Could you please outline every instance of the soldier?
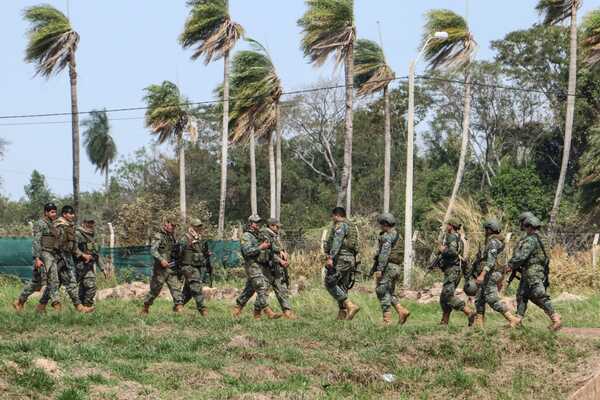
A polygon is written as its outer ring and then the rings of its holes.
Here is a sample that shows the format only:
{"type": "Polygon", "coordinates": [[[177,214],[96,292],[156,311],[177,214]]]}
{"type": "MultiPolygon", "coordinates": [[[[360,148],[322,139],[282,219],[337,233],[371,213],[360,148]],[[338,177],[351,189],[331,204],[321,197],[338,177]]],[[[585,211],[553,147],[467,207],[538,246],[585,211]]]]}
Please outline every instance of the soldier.
{"type": "Polygon", "coordinates": [[[399,324],[404,324],[410,315],[410,312],[400,304],[398,299],[395,295],[395,291],[396,283],[400,280],[401,274],[400,265],[403,261],[402,243],[400,235],[395,227],[396,221],[393,215],[389,213],[383,213],[377,218],[381,228],[381,232],[379,237],[378,250],[375,256],[375,269],[374,274],[376,285],[376,293],[381,305],[383,316],[383,323],[387,325],[391,324],[392,314],[389,307],[393,306],[397,312],[399,317],[399,324]]]}
{"type": "Polygon", "coordinates": [[[277,219],[272,218],[267,221],[267,226],[260,229],[260,237],[270,244],[270,248],[261,251],[260,260],[265,266],[263,270],[265,276],[273,289],[283,313],[282,316],[287,319],[297,319],[291,309],[289,290],[289,277],[287,269],[289,267],[288,256],[280,239],[279,231],[281,226],[277,219]]]}
{"type": "Polygon", "coordinates": [[[521,277],[521,283],[519,287],[521,299],[517,306],[517,314],[521,321],[524,317],[529,299],[544,311],[551,320],[549,327],[550,330],[556,331],[561,328],[561,317],[554,309],[547,291],[548,273],[545,266],[549,260],[544,247],[537,233],[542,224],[540,220],[535,217],[527,217],[522,224],[527,234],[521,242],[509,262],[510,269],[520,268],[522,272],[521,277]]]}
{"type": "Polygon", "coordinates": [[[49,301],[55,309],[60,310],[61,307],[58,289],[52,292],[52,287],[64,286],[67,293],[76,310],[79,312],[86,313],[92,311],[87,307],[83,306],[79,298],[79,290],[75,274],[75,260],[83,259],[84,262],[88,263],[92,261],[92,255],[82,253],[77,246],[75,234],[76,229],[75,224],[76,215],[72,206],[66,205],[61,209],[61,216],[54,221],[53,225],[56,230],[58,239],[58,261],[57,259],[58,281],[51,285],[49,280],[57,278],[53,275],[48,275],[48,285],[41,298],[40,304],[47,304],[49,301]]]}
{"type": "MultiPolygon", "coordinates": [[[[43,285],[55,285],[58,281],[58,274],[56,265],[58,244],[57,233],[53,225],[53,221],[57,218],[57,206],[53,203],[48,203],[44,205],[44,214],[43,218],[36,222],[33,227],[33,241],[32,246],[33,264],[32,279],[23,289],[18,299],[13,302],[13,306],[17,312],[22,310],[28,298],[36,291],[40,291],[43,285]],[[47,279],[48,275],[53,278],[47,279]]],[[[41,312],[45,311],[46,304],[39,303],[36,309],[41,312]]],[[[58,286],[53,286],[49,289],[54,292],[58,290],[58,286]]]]}
{"type": "MultiPolygon", "coordinates": [[[[524,235],[520,238],[515,247],[513,253],[514,254],[519,251],[527,236],[526,229],[524,223],[526,219],[536,216],[532,213],[527,211],[521,213],[518,217],[520,228],[524,235]]],[[[524,306],[524,294],[526,286],[524,280],[520,279],[516,294],[517,310],[517,318],[519,315],[518,310],[524,306]]],[[[526,303],[525,306],[526,309],[526,303]]]]}
{"type": "Polygon", "coordinates": [[[512,315],[505,304],[500,300],[499,289],[503,276],[503,269],[498,263],[498,258],[504,249],[504,238],[501,234],[501,227],[499,222],[494,219],[489,219],[482,224],[485,231],[485,243],[481,263],[482,269],[476,279],[476,282],[479,288],[475,302],[477,314],[475,321],[476,326],[483,328],[484,324],[485,309],[487,304],[494,310],[502,314],[509,323],[510,328],[514,328],[519,324],[520,320],[512,315]]]}
{"type": "Polygon", "coordinates": [[[177,269],[178,255],[178,245],[175,237],[176,217],[170,216],[163,216],[161,219],[161,228],[153,236],[151,243],[151,254],[154,260],[153,273],[150,283],[150,289],[144,300],[144,304],[141,313],[143,315],[147,315],[151,306],[160,293],[166,282],[173,300],[174,306],[173,311],[180,314],[183,310],[182,284],[177,269]]]}
{"type": "Polygon", "coordinates": [[[96,266],[101,270],[105,278],[108,277],[107,272],[99,256],[99,251],[95,237],[95,221],[91,218],[84,218],[81,226],[76,229],[76,236],[77,246],[82,253],[90,255],[92,258],[90,262],[86,262],[81,260],[77,263],[75,272],[79,290],[79,299],[83,305],[93,311],[94,309],[94,301],[97,289],[96,282],[96,266]]]}
{"type": "Polygon", "coordinates": [[[192,218],[190,222],[190,226],[180,242],[182,248],[181,265],[181,270],[185,283],[183,290],[183,305],[187,304],[192,298],[195,300],[197,309],[202,316],[206,317],[208,313],[207,309],[204,304],[203,289],[203,277],[208,271],[210,253],[208,249],[208,242],[203,236],[204,227],[202,221],[196,218],[192,218]]]}
{"type": "Polygon", "coordinates": [[[247,277],[245,286],[242,292],[236,300],[236,304],[233,309],[232,313],[234,317],[239,317],[243,308],[247,303],[254,293],[256,293],[256,298],[254,306],[254,319],[260,319],[263,312],[270,319],[275,319],[279,318],[283,315],[273,312],[268,305],[268,294],[267,296],[268,283],[264,273],[265,264],[261,264],[259,259],[261,252],[270,248],[270,243],[266,241],[259,242],[261,218],[257,215],[251,215],[248,219],[248,225],[241,238],[241,250],[245,263],[245,270],[247,277]]]}
{"type": "Polygon", "coordinates": [[[448,325],[450,316],[453,310],[462,311],[468,318],[470,327],[473,324],[476,313],[462,300],[456,296],[455,292],[457,287],[460,282],[462,272],[461,263],[463,258],[464,246],[459,234],[461,223],[455,219],[451,219],[447,224],[444,242],[438,249],[441,259],[441,267],[444,274],[444,279],[442,291],[440,295],[440,303],[443,313],[440,325],[448,325]]]}
{"type": "Polygon", "coordinates": [[[337,207],[332,210],[332,224],[324,248],[327,258],[326,268],[327,268],[324,283],[327,290],[333,298],[337,301],[339,310],[337,319],[342,320],[346,319],[351,320],[361,308],[357,305],[353,304],[348,298],[348,291],[352,284],[353,276],[355,270],[358,240],[358,232],[355,226],[352,226],[346,218],[346,210],[341,207],[337,207]]]}

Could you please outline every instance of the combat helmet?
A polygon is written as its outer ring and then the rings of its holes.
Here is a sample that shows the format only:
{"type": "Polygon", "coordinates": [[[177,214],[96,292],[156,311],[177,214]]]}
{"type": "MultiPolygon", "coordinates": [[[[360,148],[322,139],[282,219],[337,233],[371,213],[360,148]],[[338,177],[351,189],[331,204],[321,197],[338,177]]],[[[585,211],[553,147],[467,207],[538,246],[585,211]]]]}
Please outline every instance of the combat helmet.
{"type": "Polygon", "coordinates": [[[466,295],[471,297],[476,295],[478,290],[478,286],[475,281],[476,280],[472,278],[466,280],[463,289],[466,295]]]}
{"type": "Polygon", "coordinates": [[[260,223],[262,222],[262,218],[258,215],[256,214],[254,214],[248,217],[248,223],[260,223]]]}
{"type": "Polygon", "coordinates": [[[531,217],[535,217],[535,216],[532,212],[526,211],[527,212],[522,212],[518,217],[519,222],[522,224],[526,219],[531,217]]]}
{"type": "Polygon", "coordinates": [[[190,226],[195,227],[200,227],[204,225],[200,219],[198,218],[191,218],[190,221],[190,226]]]}
{"type": "Polygon", "coordinates": [[[484,229],[489,229],[493,231],[493,232],[500,233],[502,228],[501,229],[501,225],[495,218],[491,218],[484,221],[483,226],[484,229]]]}
{"type": "Polygon", "coordinates": [[[529,226],[535,228],[535,229],[539,229],[542,225],[542,223],[537,217],[533,216],[525,219],[526,220],[522,223],[526,226],[529,226]]]}
{"type": "Polygon", "coordinates": [[[377,220],[379,224],[386,224],[390,226],[395,226],[396,224],[396,220],[394,216],[390,213],[383,213],[379,215],[377,220]]]}
{"type": "Polygon", "coordinates": [[[458,218],[454,217],[448,220],[447,224],[453,226],[456,230],[460,230],[462,225],[461,221],[458,218]]]}
{"type": "Polygon", "coordinates": [[[266,223],[269,226],[281,226],[281,224],[278,219],[274,218],[269,218],[266,223]]]}

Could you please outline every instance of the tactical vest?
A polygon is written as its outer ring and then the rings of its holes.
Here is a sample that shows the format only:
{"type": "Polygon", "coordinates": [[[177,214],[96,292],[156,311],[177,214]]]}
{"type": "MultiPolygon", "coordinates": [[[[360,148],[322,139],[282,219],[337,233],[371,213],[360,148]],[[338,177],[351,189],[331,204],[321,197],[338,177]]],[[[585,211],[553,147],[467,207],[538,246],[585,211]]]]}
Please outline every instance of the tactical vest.
{"type": "Polygon", "coordinates": [[[52,252],[58,250],[58,238],[57,240],[58,234],[57,229],[53,225],[51,221],[49,225],[45,219],[43,223],[47,224],[47,231],[43,232],[40,241],[41,248],[45,251],[52,252]]]}
{"type": "Polygon", "coordinates": [[[72,252],[75,246],[76,241],[75,232],[75,225],[61,225],[62,229],[62,236],[59,245],[59,249],[64,252],[72,252]]]}
{"type": "Polygon", "coordinates": [[[191,245],[193,246],[187,245],[185,246],[182,253],[181,264],[184,265],[189,265],[197,267],[204,266],[205,260],[204,254],[202,253],[202,249],[198,243],[194,243],[198,246],[191,245]]]}
{"type": "Polygon", "coordinates": [[[399,265],[403,263],[404,259],[404,254],[403,243],[400,243],[400,235],[397,231],[397,236],[392,244],[392,248],[387,262],[399,265]]]}
{"type": "Polygon", "coordinates": [[[348,226],[348,231],[346,236],[343,241],[341,249],[346,250],[354,254],[358,253],[358,238],[359,234],[358,231],[358,227],[354,224],[347,220],[345,221],[348,226]]]}
{"type": "Polygon", "coordinates": [[[159,254],[166,257],[166,258],[170,258],[175,245],[175,242],[172,236],[166,234],[160,231],[161,239],[158,249],[159,254]]]}
{"type": "Polygon", "coordinates": [[[492,235],[488,238],[488,242],[493,239],[495,239],[501,243],[501,247],[497,250],[497,255],[494,266],[493,266],[491,271],[493,272],[499,270],[501,266],[499,262],[499,256],[504,250],[505,246],[504,241],[504,237],[500,235],[492,235]]]}

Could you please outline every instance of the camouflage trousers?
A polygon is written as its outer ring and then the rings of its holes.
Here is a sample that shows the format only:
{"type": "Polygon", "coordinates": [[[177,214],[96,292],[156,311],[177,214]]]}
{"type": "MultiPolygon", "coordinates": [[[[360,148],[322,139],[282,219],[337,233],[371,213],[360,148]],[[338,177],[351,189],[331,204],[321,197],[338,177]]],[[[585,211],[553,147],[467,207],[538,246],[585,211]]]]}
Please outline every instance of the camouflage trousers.
{"type": "Polygon", "coordinates": [[[255,311],[261,311],[268,306],[268,297],[267,293],[268,287],[268,281],[264,274],[263,267],[259,264],[255,262],[250,262],[245,265],[245,269],[247,277],[245,286],[241,293],[236,300],[237,305],[241,307],[245,306],[252,296],[256,293],[256,299],[254,305],[255,311]]]}
{"type": "Polygon", "coordinates": [[[196,308],[200,311],[205,308],[204,303],[203,288],[204,280],[203,278],[206,272],[206,268],[188,265],[181,266],[181,272],[184,279],[184,285],[182,293],[182,300],[184,305],[188,303],[192,299],[194,299],[196,304],[196,308]]]}
{"type": "Polygon", "coordinates": [[[167,285],[175,305],[183,305],[182,288],[182,283],[177,270],[170,268],[163,268],[160,264],[155,262],[152,276],[150,282],[150,289],[144,300],[144,305],[152,305],[156,298],[159,296],[162,289],[165,284],[167,285]]]}
{"type": "Polygon", "coordinates": [[[79,299],[84,306],[91,307],[94,305],[94,301],[97,289],[96,280],[96,275],[93,261],[89,263],[78,263],[75,272],[78,287],[79,299]]]}
{"type": "Polygon", "coordinates": [[[266,267],[264,268],[263,272],[266,278],[273,290],[280,306],[282,311],[291,310],[290,296],[289,291],[287,285],[283,281],[283,272],[278,264],[277,266],[272,268],[266,267]]]}
{"type": "MultiPolygon", "coordinates": [[[[57,273],[56,259],[54,254],[42,250],[41,256],[44,266],[39,269],[33,268],[32,275],[32,279],[23,289],[19,297],[19,300],[23,305],[33,293],[41,290],[44,285],[48,285],[48,276],[57,273]]],[[[58,291],[58,286],[50,288],[55,291],[58,291]]],[[[57,282],[58,278],[52,281],[57,282]]]]}
{"type": "Polygon", "coordinates": [[[459,265],[452,265],[454,266],[449,266],[444,269],[444,276],[443,287],[440,296],[440,305],[443,312],[447,313],[453,310],[463,310],[466,304],[460,298],[456,296],[456,289],[460,282],[462,273],[461,269],[459,265]]]}
{"type": "Polygon", "coordinates": [[[398,305],[399,301],[395,294],[396,283],[401,279],[401,270],[399,265],[391,263],[388,264],[383,273],[381,278],[377,283],[375,291],[380,303],[383,313],[387,312],[392,305],[398,305]]]}
{"type": "Polygon", "coordinates": [[[73,305],[77,306],[81,304],[77,282],[75,275],[75,267],[72,255],[69,253],[64,253],[59,255],[56,265],[57,272],[56,275],[54,273],[47,270],[47,286],[40,300],[41,305],[50,302],[50,304],[56,304],[60,303],[59,288],[63,285],[73,305]],[[56,290],[52,291],[55,286],[56,290]]]}
{"type": "Polygon", "coordinates": [[[549,296],[544,285],[544,268],[540,265],[531,265],[526,268],[521,278],[517,293],[517,315],[524,318],[527,308],[529,300],[542,309],[549,316],[553,315],[555,311],[549,296]]]}
{"type": "Polygon", "coordinates": [[[354,271],[355,257],[351,255],[339,255],[335,261],[333,268],[328,268],[326,274],[324,281],[324,285],[329,293],[338,303],[338,306],[341,310],[345,308],[344,302],[347,300],[349,287],[351,282],[354,271]]]}
{"type": "Polygon", "coordinates": [[[498,288],[498,282],[502,280],[502,273],[497,271],[486,273],[483,285],[478,290],[475,301],[476,310],[478,314],[484,315],[485,313],[486,304],[490,306],[495,311],[503,314],[508,310],[507,306],[501,301],[498,288]]]}

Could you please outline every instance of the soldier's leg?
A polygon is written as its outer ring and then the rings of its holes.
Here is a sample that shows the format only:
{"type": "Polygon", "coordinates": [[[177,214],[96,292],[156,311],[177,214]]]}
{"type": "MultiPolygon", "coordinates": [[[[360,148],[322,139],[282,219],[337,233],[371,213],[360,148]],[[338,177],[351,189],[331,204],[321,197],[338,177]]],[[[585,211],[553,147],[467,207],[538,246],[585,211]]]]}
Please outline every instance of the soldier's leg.
{"type": "Polygon", "coordinates": [[[542,279],[538,279],[530,283],[529,288],[529,294],[530,298],[534,304],[540,308],[550,317],[556,313],[552,303],[549,295],[548,295],[542,279]]]}
{"type": "Polygon", "coordinates": [[[173,300],[174,306],[182,305],[183,303],[182,289],[183,283],[178,273],[170,269],[167,269],[166,283],[171,295],[173,300]]]}
{"type": "Polygon", "coordinates": [[[486,296],[486,292],[485,288],[487,287],[489,279],[486,279],[486,280],[483,285],[485,286],[479,288],[475,297],[475,306],[477,314],[482,316],[485,315],[485,310],[487,298],[486,296]]]}
{"type": "Polygon", "coordinates": [[[149,306],[153,304],[154,300],[159,296],[162,289],[166,281],[166,269],[162,268],[161,266],[155,265],[153,270],[153,274],[150,281],[150,286],[148,294],[145,296],[144,303],[145,306],[149,306]]]}
{"type": "Polygon", "coordinates": [[[381,278],[377,283],[375,291],[378,299],[380,303],[381,308],[384,315],[387,313],[392,305],[393,300],[392,289],[392,283],[389,275],[386,270],[381,278]]]}
{"type": "Polygon", "coordinates": [[[527,309],[529,298],[529,289],[526,281],[524,276],[522,276],[518,287],[516,296],[517,306],[517,314],[520,318],[524,318],[527,309]]]}
{"type": "Polygon", "coordinates": [[[43,253],[43,260],[45,265],[46,277],[46,288],[39,302],[42,305],[47,305],[49,302],[51,305],[60,304],[59,289],[60,285],[59,274],[58,272],[59,268],[59,263],[56,257],[48,253],[43,253]]]}
{"type": "Polygon", "coordinates": [[[334,267],[335,268],[328,268],[325,278],[325,286],[328,292],[338,303],[339,308],[342,309],[344,308],[344,303],[347,299],[347,294],[346,290],[342,286],[343,277],[343,272],[334,267]]]}
{"type": "Polygon", "coordinates": [[[508,307],[502,301],[498,289],[498,283],[502,278],[502,274],[499,272],[494,272],[490,277],[483,291],[485,292],[485,300],[488,305],[495,311],[501,314],[505,314],[508,310],[508,307]]]}
{"type": "Polygon", "coordinates": [[[265,309],[268,305],[268,296],[267,292],[268,288],[268,284],[265,277],[261,274],[257,274],[251,277],[251,281],[253,288],[256,293],[256,298],[254,306],[255,312],[259,312],[265,309]]]}
{"type": "Polygon", "coordinates": [[[241,310],[247,303],[254,294],[255,292],[254,287],[251,280],[249,269],[245,266],[246,276],[246,280],[245,285],[242,291],[238,297],[237,296],[236,303],[237,307],[241,310]]]}
{"type": "Polygon", "coordinates": [[[83,275],[80,287],[83,287],[83,291],[84,295],[81,299],[82,304],[87,307],[93,307],[97,290],[97,282],[96,275],[94,271],[93,266],[89,266],[83,275]]]}
{"type": "Polygon", "coordinates": [[[20,294],[17,301],[21,305],[25,304],[28,298],[35,292],[41,290],[42,286],[42,272],[34,267],[32,271],[32,279],[25,285],[20,294]]]}
{"type": "Polygon", "coordinates": [[[282,311],[291,310],[291,305],[289,291],[287,285],[282,281],[282,277],[276,276],[272,282],[272,286],[277,299],[282,311]]]}
{"type": "Polygon", "coordinates": [[[195,300],[197,309],[200,311],[204,309],[204,300],[202,291],[203,285],[203,280],[202,273],[201,269],[196,267],[190,266],[185,266],[183,271],[186,281],[186,286],[189,293],[185,295],[195,300]]]}
{"type": "Polygon", "coordinates": [[[59,276],[60,284],[65,287],[65,289],[74,306],[76,307],[81,304],[79,297],[79,288],[76,281],[74,270],[74,266],[72,266],[68,260],[66,263],[62,263],[59,269],[59,276]]]}
{"type": "Polygon", "coordinates": [[[444,313],[448,313],[454,310],[463,310],[465,306],[464,301],[460,300],[455,294],[457,286],[460,280],[460,269],[456,267],[446,268],[442,290],[440,297],[440,304],[444,313]]]}

